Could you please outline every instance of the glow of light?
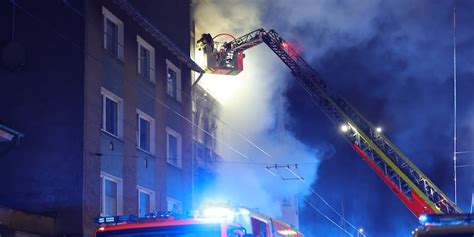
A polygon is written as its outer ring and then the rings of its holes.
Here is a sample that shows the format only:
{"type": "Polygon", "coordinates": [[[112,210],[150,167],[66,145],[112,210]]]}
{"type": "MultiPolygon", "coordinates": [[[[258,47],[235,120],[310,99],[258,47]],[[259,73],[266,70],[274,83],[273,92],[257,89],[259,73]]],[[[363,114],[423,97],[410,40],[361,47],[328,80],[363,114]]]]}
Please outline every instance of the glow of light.
{"type": "MultiPolygon", "coordinates": [[[[199,82],[199,85],[203,88],[209,93],[223,106],[229,105],[229,104],[238,100],[242,93],[246,91],[246,86],[248,86],[248,80],[246,80],[244,74],[251,73],[252,67],[244,67],[244,71],[238,75],[233,76],[213,74],[209,73],[205,73],[202,78],[199,82]]],[[[195,61],[200,67],[205,68],[206,66],[206,57],[202,51],[196,51],[195,57],[195,61]]]]}
{"type": "Polygon", "coordinates": [[[230,220],[234,218],[235,212],[230,209],[231,208],[221,207],[207,207],[209,208],[205,208],[203,212],[203,217],[210,218],[221,218],[225,219],[230,220]]]}
{"type": "Polygon", "coordinates": [[[284,48],[287,48],[288,46],[289,45],[285,42],[284,42],[280,45],[284,48]]]}
{"type": "Polygon", "coordinates": [[[424,214],[422,214],[421,216],[420,214],[419,220],[421,224],[426,224],[424,223],[428,220],[428,216],[424,214]]]}
{"type": "Polygon", "coordinates": [[[250,211],[246,209],[242,208],[241,209],[240,207],[239,212],[238,214],[247,216],[248,215],[250,214],[250,211]]]}
{"type": "Polygon", "coordinates": [[[364,231],[363,227],[362,229],[361,227],[358,231],[360,232],[358,233],[363,233],[364,231]]]}
{"type": "Polygon", "coordinates": [[[383,131],[381,127],[376,127],[376,131],[377,133],[381,133],[383,131]]]}
{"type": "Polygon", "coordinates": [[[101,227],[97,229],[100,231],[104,231],[105,229],[105,227],[101,227]]]}
{"type": "Polygon", "coordinates": [[[345,124],[343,124],[343,126],[342,124],[340,128],[341,130],[341,131],[345,133],[346,132],[349,130],[349,126],[345,124]]]}
{"type": "Polygon", "coordinates": [[[277,230],[278,233],[282,235],[288,236],[289,235],[296,235],[297,233],[296,231],[289,229],[286,229],[282,230],[277,230]]]}

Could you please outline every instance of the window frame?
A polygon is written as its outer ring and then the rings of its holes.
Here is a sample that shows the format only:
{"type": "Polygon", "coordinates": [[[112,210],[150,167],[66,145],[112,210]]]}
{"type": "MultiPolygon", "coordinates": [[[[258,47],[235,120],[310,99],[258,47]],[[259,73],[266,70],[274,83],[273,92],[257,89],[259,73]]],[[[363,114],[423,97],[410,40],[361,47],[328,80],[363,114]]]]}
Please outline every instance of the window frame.
{"type": "Polygon", "coordinates": [[[166,83],[166,94],[171,97],[176,99],[179,102],[181,102],[181,94],[182,86],[181,73],[181,69],[171,62],[170,60],[166,59],[166,77],[165,75],[166,83]],[[168,73],[169,69],[172,69],[176,74],[176,88],[172,88],[174,89],[174,94],[173,96],[168,93],[168,73]]]}
{"type": "Polygon", "coordinates": [[[149,72],[147,80],[155,84],[156,83],[155,70],[155,50],[153,46],[152,46],[142,38],[138,35],[137,36],[137,71],[140,76],[141,76],[140,57],[140,47],[142,47],[148,50],[150,54],[150,56],[149,69],[148,67],[149,72]]]}
{"type": "Polygon", "coordinates": [[[101,88],[102,116],[101,131],[102,131],[114,137],[121,139],[123,136],[123,99],[108,90],[103,87],[101,88]],[[107,98],[111,100],[116,103],[117,103],[117,134],[113,134],[112,132],[107,131],[106,117],[106,100],[107,98]]]}
{"type": "Polygon", "coordinates": [[[181,134],[177,132],[169,127],[167,127],[166,130],[166,159],[167,163],[173,166],[181,169],[182,167],[182,139],[181,134]],[[169,152],[170,154],[169,145],[169,135],[171,135],[175,137],[177,141],[177,151],[176,164],[175,164],[171,162],[169,152]]]}
{"type": "Polygon", "coordinates": [[[105,217],[105,180],[107,180],[116,183],[117,187],[117,205],[116,209],[117,211],[116,215],[122,215],[123,213],[123,181],[121,178],[117,177],[105,172],[101,171],[100,175],[101,179],[101,206],[100,215],[105,217]]]}
{"type": "Polygon", "coordinates": [[[149,115],[138,109],[137,110],[137,149],[150,154],[155,154],[155,119],[149,115]],[[141,132],[140,127],[140,119],[143,119],[149,122],[150,126],[150,140],[149,142],[150,146],[150,150],[148,151],[140,147],[141,144],[140,133],[141,132]]]}
{"type": "Polygon", "coordinates": [[[173,211],[169,209],[169,204],[177,204],[179,208],[179,212],[176,214],[182,214],[183,210],[183,206],[181,201],[177,199],[173,198],[169,196],[168,195],[166,200],[167,204],[167,211],[173,211]]]}
{"type": "Polygon", "coordinates": [[[102,10],[103,20],[103,47],[106,51],[107,49],[107,40],[106,35],[107,19],[117,25],[118,34],[117,39],[117,55],[113,55],[119,60],[124,61],[124,52],[123,48],[124,44],[124,25],[122,21],[110,11],[106,8],[103,5],[102,10]]]}
{"type": "MultiPolygon", "coordinates": [[[[141,192],[149,195],[150,199],[149,207],[150,211],[151,212],[155,211],[155,192],[149,189],[142,187],[144,186],[137,185],[138,203],[138,216],[141,217],[140,214],[140,209],[141,205],[140,200],[140,194],[141,192]]],[[[146,214],[148,214],[147,212],[146,214]]]]}

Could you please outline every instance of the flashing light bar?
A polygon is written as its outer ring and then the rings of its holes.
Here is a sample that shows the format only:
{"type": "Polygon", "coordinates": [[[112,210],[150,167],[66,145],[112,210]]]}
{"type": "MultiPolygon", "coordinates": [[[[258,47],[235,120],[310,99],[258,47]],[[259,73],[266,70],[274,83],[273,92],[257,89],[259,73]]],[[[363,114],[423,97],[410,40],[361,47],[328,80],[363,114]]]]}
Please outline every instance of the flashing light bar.
{"type": "Polygon", "coordinates": [[[175,216],[175,213],[168,211],[160,211],[158,212],[153,212],[145,215],[145,218],[148,219],[168,219],[175,216]]]}
{"type": "Polygon", "coordinates": [[[299,234],[295,231],[290,229],[285,229],[283,230],[278,230],[277,232],[282,235],[287,236],[293,236],[299,234]]]}
{"type": "Polygon", "coordinates": [[[173,212],[165,211],[161,211],[159,212],[154,212],[147,214],[146,214],[144,218],[138,218],[137,216],[131,215],[109,216],[103,217],[99,217],[95,219],[95,223],[99,225],[106,224],[115,224],[127,222],[136,222],[140,220],[150,220],[167,219],[174,218],[174,214],[173,212]]]}
{"type": "Polygon", "coordinates": [[[119,216],[115,216],[99,217],[95,219],[95,223],[100,225],[101,224],[114,224],[126,222],[134,222],[138,220],[139,219],[135,216],[131,215],[123,215],[119,216]]]}
{"type": "Polygon", "coordinates": [[[422,214],[419,218],[420,224],[424,226],[434,226],[451,225],[470,224],[474,224],[474,215],[472,214],[433,214],[427,215],[429,214],[422,214]]]}

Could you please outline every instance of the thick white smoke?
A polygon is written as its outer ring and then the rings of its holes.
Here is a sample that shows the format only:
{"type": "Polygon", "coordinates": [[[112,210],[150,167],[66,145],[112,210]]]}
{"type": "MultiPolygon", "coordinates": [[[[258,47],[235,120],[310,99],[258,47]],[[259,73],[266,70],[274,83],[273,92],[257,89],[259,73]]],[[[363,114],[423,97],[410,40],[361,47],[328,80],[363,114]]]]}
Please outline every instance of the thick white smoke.
{"type": "MultiPolygon", "coordinates": [[[[292,116],[287,114],[286,102],[283,95],[287,83],[288,70],[270,50],[262,45],[246,51],[244,70],[240,75],[234,77],[226,76],[205,75],[200,84],[222,103],[223,107],[220,116],[231,128],[219,124],[219,137],[249,157],[246,159],[224,146],[219,146],[225,162],[241,162],[249,164],[223,163],[219,165],[220,176],[216,186],[211,189],[208,196],[219,195],[223,198],[246,205],[260,208],[269,213],[279,212],[279,202],[283,196],[289,196],[304,192],[317,176],[317,165],[325,148],[306,146],[285,129],[284,123],[292,116]],[[284,173],[275,177],[265,171],[265,166],[250,163],[282,164],[309,163],[313,165],[300,165],[297,170],[307,182],[291,181],[280,182],[279,177],[292,177],[290,173],[277,169],[284,173]],[[272,156],[269,157],[243,139],[233,129],[243,134],[272,156]]],[[[342,0],[338,1],[328,0],[271,1],[257,0],[196,0],[195,5],[194,18],[196,22],[197,36],[204,32],[214,35],[225,32],[238,36],[259,28],[274,29],[284,38],[295,44],[309,62],[342,48],[349,48],[367,43],[377,35],[383,15],[380,15],[384,8],[401,8],[378,0],[364,0],[360,1],[342,0]]],[[[391,10],[392,16],[399,18],[405,18],[404,11],[391,10]]],[[[395,40],[400,37],[396,34],[385,37],[395,40]]],[[[391,50],[396,50],[397,43],[391,50]]]]}
{"type": "MultiPolygon", "coordinates": [[[[308,147],[296,139],[284,126],[285,121],[288,117],[285,98],[283,94],[287,81],[284,79],[286,68],[272,52],[263,45],[247,50],[244,65],[244,71],[237,76],[218,76],[205,74],[199,84],[209,90],[212,95],[220,101],[222,105],[220,117],[227,125],[218,123],[218,134],[219,138],[237,149],[249,158],[245,158],[220,143],[219,151],[224,161],[218,164],[219,176],[215,185],[206,192],[206,198],[229,201],[250,207],[257,208],[264,213],[274,216],[280,216],[280,207],[282,199],[306,192],[308,186],[315,180],[321,152],[317,147],[308,147]],[[305,182],[295,180],[282,182],[282,178],[298,178],[294,174],[283,168],[271,169],[275,176],[266,171],[265,167],[273,164],[290,164],[291,170],[305,178],[305,182]],[[258,146],[257,148],[241,137],[240,133],[258,146]],[[297,170],[293,164],[298,164],[297,170]]],[[[208,32],[214,35],[225,32],[238,36],[259,28],[264,27],[261,20],[261,12],[255,1],[209,1],[197,1],[194,16],[196,23],[197,35],[208,32]]]]}

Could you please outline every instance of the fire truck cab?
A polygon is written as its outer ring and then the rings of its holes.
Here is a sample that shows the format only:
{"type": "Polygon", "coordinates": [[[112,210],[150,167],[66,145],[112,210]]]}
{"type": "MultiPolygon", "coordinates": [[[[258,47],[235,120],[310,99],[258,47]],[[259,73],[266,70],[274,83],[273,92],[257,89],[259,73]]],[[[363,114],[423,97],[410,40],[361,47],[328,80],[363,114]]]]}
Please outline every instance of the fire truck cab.
{"type": "Polygon", "coordinates": [[[428,215],[424,214],[419,217],[419,219],[421,226],[415,229],[412,233],[413,237],[470,237],[474,236],[474,214],[432,214],[428,215]]]}
{"type": "Polygon", "coordinates": [[[190,216],[186,217],[175,215],[169,212],[158,212],[147,215],[143,218],[139,218],[129,215],[120,216],[100,217],[96,219],[96,223],[99,224],[95,234],[96,237],[130,237],[134,236],[149,237],[153,236],[174,237],[251,237],[304,237],[301,233],[284,222],[273,219],[251,210],[244,208],[239,208],[234,210],[222,208],[211,208],[190,216]]]}

